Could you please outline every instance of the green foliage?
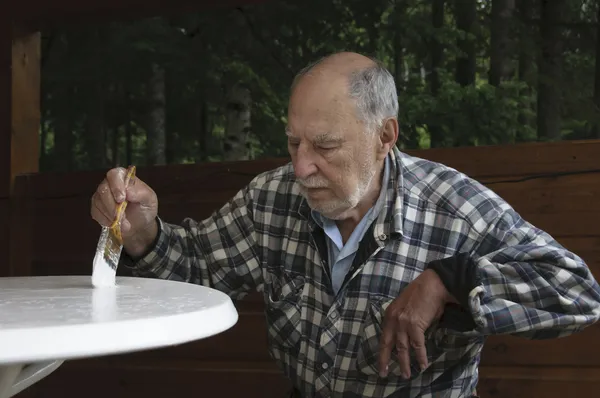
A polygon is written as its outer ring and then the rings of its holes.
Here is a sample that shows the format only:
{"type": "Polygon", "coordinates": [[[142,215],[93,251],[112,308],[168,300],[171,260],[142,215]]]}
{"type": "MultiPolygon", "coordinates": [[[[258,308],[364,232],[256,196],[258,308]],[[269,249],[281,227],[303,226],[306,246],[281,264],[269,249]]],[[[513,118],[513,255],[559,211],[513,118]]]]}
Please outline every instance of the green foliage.
{"type": "Polygon", "coordinates": [[[417,134],[420,148],[428,148],[429,142],[423,139],[423,135],[430,135],[430,126],[439,126],[443,132],[444,141],[438,146],[451,146],[490,145],[535,140],[536,134],[534,127],[519,121],[524,117],[534,118],[532,96],[521,94],[529,88],[524,83],[516,81],[505,82],[498,89],[486,83],[464,87],[449,79],[445,79],[437,96],[423,90],[416,93],[404,92],[398,97],[401,106],[399,119],[404,140],[417,134]]]}
{"type": "MultiPolygon", "coordinates": [[[[514,43],[506,63],[512,68],[511,77],[496,88],[487,83],[490,60],[490,2],[477,2],[477,27],[468,35],[456,28],[453,2],[446,2],[443,28],[433,29],[430,0],[308,0],[302,2],[287,0],[240,8],[218,8],[193,14],[44,32],[42,160],[42,170],[103,168],[130,161],[139,165],[146,164],[150,112],[158,106],[152,99],[153,64],[165,71],[165,97],[167,161],[173,163],[221,160],[227,96],[232,86],[241,83],[250,89],[252,100],[252,130],[250,152],[252,157],[287,156],[285,129],[289,88],[295,73],[308,63],[332,52],[345,50],[374,55],[384,62],[396,77],[400,102],[401,148],[429,148],[433,131],[442,132],[438,146],[493,145],[537,140],[536,110],[537,96],[535,86],[539,77],[534,63],[526,83],[518,79],[519,47],[527,48],[534,60],[539,48],[536,34],[518,36],[520,30],[533,25],[519,21],[517,13],[511,20],[511,39],[514,43]],[[463,88],[455,82],[456,60],[463,55],[456,44],[463,36],[475,42],[477,83],[463,88]],[[431,85],[431,53],[434,40],[444,48],[439,74],[439,91],[433,95],[431,85]]],[[[562,95],[562,139],[593,138],[600,115],[592,100],[594,84],[596,1],[569,1],[567,20],[573,21],[573,27],[564,29],[563,80],[552,83],[560,87],[562,95]]],[[[532,17],[540,18],[536,7],[532,17]]]]}

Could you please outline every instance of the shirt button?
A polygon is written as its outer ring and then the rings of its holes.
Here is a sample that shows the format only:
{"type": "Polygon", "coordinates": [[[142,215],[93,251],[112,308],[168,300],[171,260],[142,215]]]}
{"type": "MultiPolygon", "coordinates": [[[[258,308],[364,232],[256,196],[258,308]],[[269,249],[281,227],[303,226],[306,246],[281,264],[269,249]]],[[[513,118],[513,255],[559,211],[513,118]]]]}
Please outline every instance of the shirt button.
{"type": "Polygon", "coordinates": [[[324,370],[328,369],[329,366],[327,362],[323,362],[325,363],[322,363],[322,367],[324,370]]]}
{"type": "Polygon", "coordinates": [[[334,310],[331,314],[331,317],[334,319],[338,317],[338,313],[335,311],[334,310]]]}
{"type": "Polygon", "coordinates": [[[387,237],[386,234],[382,234],[379,236],[379,240],[384,241],[385,241],[387,237]]]}

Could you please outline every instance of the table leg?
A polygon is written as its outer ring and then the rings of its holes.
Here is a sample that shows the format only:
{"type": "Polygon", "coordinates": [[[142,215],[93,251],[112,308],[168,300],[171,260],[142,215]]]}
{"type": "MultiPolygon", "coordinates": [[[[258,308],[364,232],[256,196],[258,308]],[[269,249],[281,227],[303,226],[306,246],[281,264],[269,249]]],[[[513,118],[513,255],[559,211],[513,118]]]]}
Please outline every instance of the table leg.
{"type": "Polygon", "coordinates": [[[48,375],[57,369],[63,362],[61,359],[56,361],[52,361],[29,364],[20,364],[0,365],[0,398],[9,398],[19,393],[48,375]]]}

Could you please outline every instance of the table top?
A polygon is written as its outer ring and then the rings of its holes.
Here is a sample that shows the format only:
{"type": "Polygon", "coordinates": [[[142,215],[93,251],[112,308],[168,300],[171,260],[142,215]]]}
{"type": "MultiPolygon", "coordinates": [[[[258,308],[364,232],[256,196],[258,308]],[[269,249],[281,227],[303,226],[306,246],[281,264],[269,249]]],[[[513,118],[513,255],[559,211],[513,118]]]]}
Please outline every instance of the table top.
{"type": "Polygon", "coordinates": [[[170,346],[201,339],[217,334],[230,328],[237,322],[238,314],[230,298],[222,292],[202,286],[181,282],[154,279],[127,277],[117,277],[116,287],[93,288],[91,284],[91,276],[16,277],[0,278],[0,364],[32,362],[56,359],[70,359],[123,353],[170,346]]]}

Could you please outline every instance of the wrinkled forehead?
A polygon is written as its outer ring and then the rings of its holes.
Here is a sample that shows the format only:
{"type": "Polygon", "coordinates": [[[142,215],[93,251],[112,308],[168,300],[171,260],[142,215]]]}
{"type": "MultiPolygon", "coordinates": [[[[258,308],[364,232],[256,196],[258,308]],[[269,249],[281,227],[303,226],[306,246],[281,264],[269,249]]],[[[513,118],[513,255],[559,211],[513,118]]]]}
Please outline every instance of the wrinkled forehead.
{"type": "Polygon", "coordinates": [[[295,136],[302,135],[312,136],[318,134],[330,133],[343,134],[347,134],[353,131],[360,122],[357,117],[354,104],[346,99],[337,96],[326,99],[315,99],[312,101],[291,101],[288,110],[288,123],[286,129],[286,134],[295,136]]]}

